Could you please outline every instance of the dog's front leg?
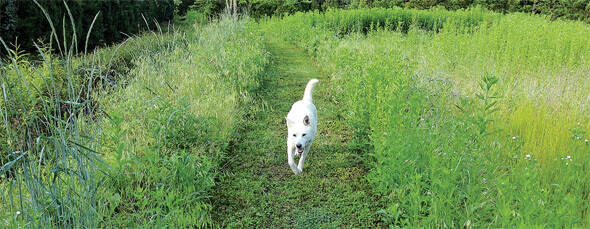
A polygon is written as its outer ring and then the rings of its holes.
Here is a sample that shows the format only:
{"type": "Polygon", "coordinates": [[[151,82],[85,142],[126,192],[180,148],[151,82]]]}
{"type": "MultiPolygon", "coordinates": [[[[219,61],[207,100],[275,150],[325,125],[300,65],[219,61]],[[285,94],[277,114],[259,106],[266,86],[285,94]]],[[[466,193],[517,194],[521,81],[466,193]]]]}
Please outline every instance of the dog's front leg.
{"type": "Polygon", "coordinates": [[[286,145],[288,145],[287,147],[288,159],[288,163],[293,172],[293,173],[298,174],[302,171],[300,169],[299,170],[294,161],[294,159],[295,148],[293,145],[289,144],[286,145]]]}
{"type": "Polygon", "coordinates": [[[299,162],[297,167],[300,172],[304,171],[303,170],[303,168],[305,161],[305,159],[310,149],[311,145],[312,144],[308,144],[305,148],[301,155],[299,162]]]}

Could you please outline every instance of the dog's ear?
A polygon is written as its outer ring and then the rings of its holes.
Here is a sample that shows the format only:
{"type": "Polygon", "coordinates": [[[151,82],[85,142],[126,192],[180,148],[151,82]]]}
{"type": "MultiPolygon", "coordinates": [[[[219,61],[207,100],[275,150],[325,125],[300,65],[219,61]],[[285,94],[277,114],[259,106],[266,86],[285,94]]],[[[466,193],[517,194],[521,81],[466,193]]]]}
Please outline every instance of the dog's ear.
{"type": "Polygon", "coordinates": [[[292,127],[294,123],[286,117],[285,118],[287,125],[287,127],[290,128],[292,127]]]}
{"type": "Polygon", "coordinates": [[[306,115],[303,120],[304,125],[306,126],[310,126],[310,120],[308,115],[306,115]]]}

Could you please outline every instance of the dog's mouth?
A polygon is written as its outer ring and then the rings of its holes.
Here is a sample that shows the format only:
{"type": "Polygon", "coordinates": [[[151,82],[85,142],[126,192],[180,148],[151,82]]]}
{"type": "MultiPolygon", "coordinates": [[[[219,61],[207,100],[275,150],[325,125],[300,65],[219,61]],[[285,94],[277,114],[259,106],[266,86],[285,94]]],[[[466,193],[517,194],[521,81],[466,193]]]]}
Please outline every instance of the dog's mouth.
{"type": "Polygon", "coordinates": [[[302,153],[304,149],[302,148],[297,148],[298,153],[302,153]]]}

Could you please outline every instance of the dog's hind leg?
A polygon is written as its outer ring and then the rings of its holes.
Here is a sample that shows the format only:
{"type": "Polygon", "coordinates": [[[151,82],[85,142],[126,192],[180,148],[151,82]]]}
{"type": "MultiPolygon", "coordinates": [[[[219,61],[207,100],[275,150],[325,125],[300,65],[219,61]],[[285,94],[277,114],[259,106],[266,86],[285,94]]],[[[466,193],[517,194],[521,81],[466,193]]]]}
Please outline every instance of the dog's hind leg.
{"type": "Polygon", "coordinates": [[[299,160],[297,168],[301,173],[303,170],[303,168],[305,161],[307,155],[310,150],[311,144],[308,144],[305,148],[301,155],[300,159],[299,160]]]}
{"type": "Polygon", "coordinates": [[[291,169],[295,174],[299,174],[301,171],[296,165],[294,161],[294,159],[295,147],[289,144],[288,144],[287,148],[288,158],[288,163],[291,169]]]}

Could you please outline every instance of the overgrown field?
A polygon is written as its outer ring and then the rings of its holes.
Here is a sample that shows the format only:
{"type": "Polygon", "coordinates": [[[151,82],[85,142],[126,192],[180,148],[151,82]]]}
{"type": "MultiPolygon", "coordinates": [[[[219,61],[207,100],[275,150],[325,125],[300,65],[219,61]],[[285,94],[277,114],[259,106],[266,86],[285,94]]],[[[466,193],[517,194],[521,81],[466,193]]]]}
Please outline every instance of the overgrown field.
{"type": "MultiPolygon", "coordinates": [[[[590,227],[590,25],[573,21],[551,21],[548,17],[523,14],[499,14],[479,8],[455,11],[374,8],[301,13],[275,18],[262,18],[257,22],[247,18],[223,17],[210,21],[206,14],[190,11],[185,22],[130,38],[120,44],[88,52],[75,42],[80,36],[89,39],[91,33],[76,31],[71,38],[52,29],[53,45],[36,42],[37,53],[26,53],[2,40],[1,47],[11,55],[0,62],[0,210],[0,227],[165,227],[180,228],[265,226],[270,227],[481,227],[590,227]],[[309,78],[321,78],[314,98],[322,123],[304,173],[296,176],[289,173],[284,146],[284,116],[309,78]]],[[[73,20],[54,25],[77,28],[73,20]]]]}
{"type": "Polygon", "coordinates": [[[75,50],[66,51],[60,55],[49,54],[48,47],[40,47],[41,62],[29,61],[28,55],[17,51],[0,68],[2,73],[1,134],[3,154],[1,158],[0,189],[1,225],[44,227],[54,226],[59,227],[200,227],[212,225],[210,195],[218,173],[218,166],[223,160],[245,111],[243,105],[250,102],[249,92],[259,86],[261,72],[269,61],[260,32],[254,30],[250,20],[222,19],[204,26],[191,26],[178,30],[142,35],[128,40],[120,45],[90,53],[81,57],[74,57],[75,50]]]}
{"type": "Polygon", "coordinates": [[[318,65],[332,74],[338,101],[347,109],[346,117],[350,127],[354,129],[357,148],[371,170],[367,177],[374,190],[389,202],[388,208],[379,210],[387,223],[401,226],[504,227],[520,226],[533,227],[582,227],[590,225],[590,141],[590,125],[588,113],[590,109],[590,84],[587,79],[590,75],[590,27],[583,23],[568,21],[551,21],[544,17],[516,14],[502,15],[475,8],[464,11],[385,9],[337,10],[324,13],[297,13],[284,19],[268,19],[262,24],[267,30],[304,48],[317,59],[318,65]]]}

